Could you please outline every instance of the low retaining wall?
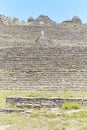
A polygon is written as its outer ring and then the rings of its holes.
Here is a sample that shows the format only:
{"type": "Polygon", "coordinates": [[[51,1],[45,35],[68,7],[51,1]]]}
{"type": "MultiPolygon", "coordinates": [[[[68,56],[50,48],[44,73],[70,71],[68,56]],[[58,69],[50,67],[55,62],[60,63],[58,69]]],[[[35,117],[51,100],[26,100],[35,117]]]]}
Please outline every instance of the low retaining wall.
{"type": "Polygon", "coordinates": [[[73,102],[77,102],[84,105],[87,105],[87,98],[66,98],[68,99],[62,98],[43,98],[37,97],[39,98],[31,97],[8,97],[6,98],[6,102],[9,106],[9,104],[14,104],[12,105],[19,106],[17,105],[22,106],[30,106],[28,105],[32,106],[30,105],[34,106],[32,105],[36,106],[34,105],[41,107],[49,107],[47,108],[61,107],[64,102],[67,101],[73,102]]]}

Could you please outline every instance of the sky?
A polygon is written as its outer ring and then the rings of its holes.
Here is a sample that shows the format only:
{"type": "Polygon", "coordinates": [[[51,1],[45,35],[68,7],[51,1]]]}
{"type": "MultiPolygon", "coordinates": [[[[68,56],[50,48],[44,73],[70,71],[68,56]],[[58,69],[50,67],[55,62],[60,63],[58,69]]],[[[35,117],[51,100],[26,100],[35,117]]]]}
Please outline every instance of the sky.
{"type": "Polygon", "coordinates": [[[5,15],[11,17],[15,17],[19,19],[20,21],[25,20],[23,21],[27,21],[27,20],[31,15],[34,19],[35,18],[42,14],[45,15],[49,16],[51,19],[59,23],[65,21],[65,20],[69,20],[73,18],[71,17],[78,16],[81,18],[81,19],[83,23],[87,23],[87,0],[0,0],[0,14],[5,15]]]}

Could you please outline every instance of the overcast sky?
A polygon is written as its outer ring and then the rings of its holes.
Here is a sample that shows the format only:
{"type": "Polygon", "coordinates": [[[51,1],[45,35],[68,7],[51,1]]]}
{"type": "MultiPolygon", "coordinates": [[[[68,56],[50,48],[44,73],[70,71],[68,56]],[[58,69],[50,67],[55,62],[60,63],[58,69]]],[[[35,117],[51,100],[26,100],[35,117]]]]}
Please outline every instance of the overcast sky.
{"type": "Polygon", "coordinates": [[[18,20],[24,20],[26,21],[28,17],[33,16],[35,18],[39,16],[41,14],[48,15],[51,19],[55,20],[53,21],[61,22],[65,20],[70,19],[74,16],[79,16],[83,22],[83,23],[87,23],[87,0],[0,0],[0,14],[1,14],[11,17],[16,17],[20,19],[18,20]]]}

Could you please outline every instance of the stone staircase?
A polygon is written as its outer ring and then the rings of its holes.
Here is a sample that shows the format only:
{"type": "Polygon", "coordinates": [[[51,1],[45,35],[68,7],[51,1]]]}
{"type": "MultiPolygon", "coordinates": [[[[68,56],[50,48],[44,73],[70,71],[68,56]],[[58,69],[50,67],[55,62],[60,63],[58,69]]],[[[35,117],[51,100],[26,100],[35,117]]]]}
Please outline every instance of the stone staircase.
{"type": "Polygon", "coordinates": [[[0,54],[0,89],[7,89],[32,90],[80,90],[78,91],[87,90],[87,47],[85,46],[72,46],[74,47],[66,46],[49,47],[39,46],[35,46],[37,45],[30,47],[18,47],[1,49],[0,54]]]}
{"type": "Polygon", "coordinates": [[[78,25],[74,26],[73,24],[65,26],[65,24],[59,24],[61,25],[45,26],[38,26],[22,25],[6,26],[0,25],[0,89],[7,90],[11,89],[26,90],[73,90],[78,91],[87,90],[87,42],[86,44],[87,38],[87,29],[86,25],[78,25]],[[46,39],[47,38],[51,40],[51,44],[50,42],[45,45],[41,45],[37,43],[35,43],[35,40],[41,35],[40,33],[43,29],[45,33],[44,35],[46,39]]]}

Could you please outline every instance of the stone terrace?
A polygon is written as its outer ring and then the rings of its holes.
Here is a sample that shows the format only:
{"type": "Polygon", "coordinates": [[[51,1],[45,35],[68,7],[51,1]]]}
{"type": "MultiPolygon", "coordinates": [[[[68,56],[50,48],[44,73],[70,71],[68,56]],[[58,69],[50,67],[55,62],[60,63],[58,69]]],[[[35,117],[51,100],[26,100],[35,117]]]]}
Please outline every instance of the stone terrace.
{"type": "Polygon", "coordinates": [[[36,26],[28,24],[29,25],[0,25],[0,89],[10,89],[31,90],[87,90],[87,29],[86,25],[80,24],[71,23],[71,25],[67,23],[68,24],[61,24],[49,25],[51,26],[44,25],[36,26]],[[44,37],[43,42],[47,40],[47,44],[41,44],[35,41],[38,37],[41,38],[41,31],[45,32],[44,33],[44,37]]]}

